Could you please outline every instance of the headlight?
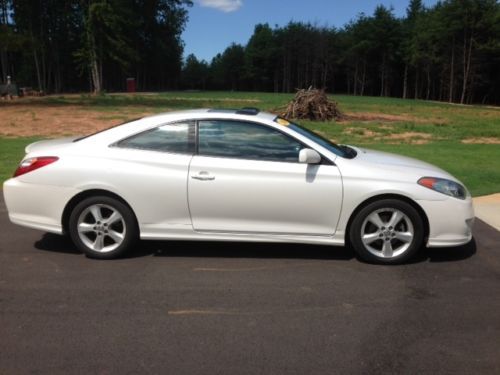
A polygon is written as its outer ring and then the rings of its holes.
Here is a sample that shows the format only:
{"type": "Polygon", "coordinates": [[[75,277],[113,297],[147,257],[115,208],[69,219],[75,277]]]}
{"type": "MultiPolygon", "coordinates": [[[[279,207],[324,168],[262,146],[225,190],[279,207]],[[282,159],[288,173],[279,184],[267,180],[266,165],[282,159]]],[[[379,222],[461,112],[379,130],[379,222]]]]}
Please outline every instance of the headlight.
{"type": "Polygon", "coordinates": [[[449,196],[464,200],[467,196],[467,191],[464,186],[454,181],[449,180],[441,178],[429,177],[423,177],[418,180],[418,184],[449,196]]]}

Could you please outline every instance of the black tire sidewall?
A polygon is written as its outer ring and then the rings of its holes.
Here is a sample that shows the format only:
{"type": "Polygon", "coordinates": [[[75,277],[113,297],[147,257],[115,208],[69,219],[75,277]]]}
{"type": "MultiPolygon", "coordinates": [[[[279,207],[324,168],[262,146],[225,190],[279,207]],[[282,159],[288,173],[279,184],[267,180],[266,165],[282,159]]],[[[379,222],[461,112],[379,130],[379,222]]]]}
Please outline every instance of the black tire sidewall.
{"type": "Polygon", "coordinates": [[[135,216],[130,208],[118,200],[114,198],[106,196],[96,196],[84,199],[75,206],[70,215],[68,227],[70,236],[74,244],[84,253],[90,258],[101,259],[112,259],[123,256],[135,243],[138,238],[138,228],[135,216]],[[87,247],[81,240],[78,234],[77,225],[80,214],[88,207],[96,204],[102,204],[110,206],[117,210],[123,217],[126,227],[126,232],[124,241],[114,250],[108,252],[102,253],[93,250],[87,247]]]}
{"type": "Polygon", "coordinates": [[[424,226],[422,218],[417,210],[410,204],[398,199],[382,199],[384,200],[375,201],[362,208],[356,215],[350,227],[349,234],[350,243],[356,253],[361,259],[370,263],[387,264],[400,264],[405,262],[412,258],[415,254],[422,246],[424,239],[424,226]],[[401,211],[411,220],[414,230],[414,238],[409,248],[402,254],[396,257],[388,259],[377,257],[366,249],[361,239],[361,233],[362,225],[367,216],[376,210],[383,208],[393,208],[401,211]]]}

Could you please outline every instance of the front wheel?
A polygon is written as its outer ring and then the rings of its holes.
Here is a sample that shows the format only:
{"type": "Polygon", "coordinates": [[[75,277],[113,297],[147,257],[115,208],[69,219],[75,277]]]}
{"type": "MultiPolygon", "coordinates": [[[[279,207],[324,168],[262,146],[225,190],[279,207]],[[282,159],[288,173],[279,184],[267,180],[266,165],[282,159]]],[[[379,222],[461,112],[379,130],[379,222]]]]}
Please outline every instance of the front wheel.
{"type": "Polygon", "coordinates": [[[422,245],[424,237],[424,227],[422,219],[416,209],[406,202],[394,199],[386,199],[370,203],[359,211],[355,217],[350,228],[350,241],[356,252],[363,260],[375,263],[390,264],[403,263],[412,257],[422,245]]]}
{"type": "Polygon", "coordinates": [[[70,216],[69,225],[69,230],[72,240],[78,248],[84,252],[88,257],[102,259],[110,259],[118,257],[122,255],[131,248],[138,238],[138,231],[135,217],[130,208],[121,202],[113,198],[105,196],[97,196],[85,199],[74,208],[70,216]]]}

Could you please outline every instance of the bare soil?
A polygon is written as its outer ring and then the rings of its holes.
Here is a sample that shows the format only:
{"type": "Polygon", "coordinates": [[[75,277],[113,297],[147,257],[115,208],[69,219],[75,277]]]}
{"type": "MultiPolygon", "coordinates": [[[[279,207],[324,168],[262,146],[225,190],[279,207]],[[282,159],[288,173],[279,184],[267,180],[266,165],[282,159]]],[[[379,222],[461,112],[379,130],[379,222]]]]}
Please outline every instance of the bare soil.
{"type": "Polygon", "coordinates": [[[425,144],[429,142],[434,139],[433,135],[427,133],[411,132],[403,132],[405,133],[391,134],[384,137],[388,142],[386,143],[400,143],[402,142],[414,144],[425,144]]]}
{"type": "Polygon", "coordinates": [[[0,136],[13,137],[37,136],[48,137],[89,134],[109,127],[124,121],[135,118],[154,113],[145,111],[138,108],[128,107],[126,111],[116,110],[98,111],[78,106],[38,106],[19,104],[10,106],[6,105],[0,106],[0,136]]]}
{"type": "Polygon", "coordinates": [[[462,140],[462,143],[469,144],[500,144],[500,138],[490,137],[477,137],[473,138],[469,138],[462,140]]]}
{"type": "Polygon", "coordinates": [[[361,122],[404,122],[427,123],[444,123],[442,119],[433,119],[425,118],[425,119],[417,117],[407,114],[399,114],[401,115],[379,113],[369,112],[355,112],[351,113],[347,113],[344,117],[339,123],[347,124],[354,121],[361,122]]]}
{"type": "MultiPolygon", "coordinates": [[[[360,129],[353,127],[345,128],[344,133],[348,134],[357,135],[363,138],[368,139],[374,141],[380,141],[382,140],[386,143],[392,143],[396,144],[401,143],[421,144],[425,144],[435,139],[432,134],[417,132],[408,132],[388,134],[383,134],[379,132],[367,129],[360,129]]],[[[393,129],[393,128],[386,126],[381,126],[380,129],[393,129]]]]}
{"type": "MultiPolygon", "coordinates": [[[[31,136],[48,137],[55,137],[90,134],[107,128],[125,121],[169,110],[164,107],[159,108],[138,105],[110,107],[96,107],[81,105],[65,105],[49,104],[38,98],[30,98],[29,101],[0,102],[0,137],[27,137],[31,136]]],[[[424,144],[436,139],[434,135],[421,132],[398,132],[396,122],[439,123],[446,125],[446,120],[440,119],[424,119],[405,114],[396,115],[372,112],[345,113],[342,121],[337,122],[344,127],[344,134],[351,134],[368,141],[383,141],[387,143],[397,143],[424,144]],[[356,126],[355,122],[378,122],[377,129],[367,129],[362,126],[356,126]],[[382,131],[387,129],[394,130],[392,134],[382,131]]],[[[467,144],[500,144],[500,138],[490,137],[477,137],[461,140],[467,144]]]]}

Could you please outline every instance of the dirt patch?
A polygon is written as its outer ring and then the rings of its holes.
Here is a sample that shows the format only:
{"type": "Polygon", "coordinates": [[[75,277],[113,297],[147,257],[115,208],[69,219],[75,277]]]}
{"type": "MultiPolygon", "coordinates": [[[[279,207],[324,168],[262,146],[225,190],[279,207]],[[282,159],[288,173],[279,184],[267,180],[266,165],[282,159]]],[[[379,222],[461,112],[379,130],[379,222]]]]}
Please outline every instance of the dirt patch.
{"type": "Polygon", "coordinates": [[[144,112],[144,109],[128,107],[126,111],[98,111],[87,109],[77,106],[34,106],[18,104],[14,106],[2,106],[0,118],[0,136],[15,137],[20,137],[37,135],[44,137],[53,137],[73,135],[83,135],[92,133],[112,126],[124,121],[144,116],[155,112],[144,112]]]}
{"type": "Polygon", "coordinates": [[[413,132],[407,132],[391,134],[383,134],[379,132],[373,130],[358,128],[350,127],[345,129],[343,133],[350,135],[358,136],[362,138],[367,141],[373,141],[377,142],[382,141],[385,143],[391,143],[395,144],[400,143],[425,144],[435,139],[432,135],[427,133],[413,132]]]}
{"type": "MultiPolygon", "coordinates": [[[[256,103],[263,102],[260,99],[242,98],[221,97],[223,98],[216,97],[210,98],[211,97],[181,96],[177,97],[165,96],[158,97],[158,93],[154,92],[140,92],[138,93],[109,93],[105,95],[109,96],[113,96],[120,97],[126,96],[131,97],[137,96],[138,97],[147,96],[151,96],[159,99],[157,100],[178,101],[204,101],[202,102],[212,101],[231,102],[256,103]]],[[[64,94],[64,97],[69,97],[73,96],[76,97],[80,94],[64,94]]]]}
{"type": "Polygon", "coordinates": [[[404,122],[411,122],[425,124],[433,124],[439,126],[443,126],[447,124],[446,119],[436,118],[421,118],[417,117],[407,114],[403,114],[399,115],[378,113],[368,112],[353,112],[345,114],[343,119],[337,122],[341,124],[348,124],[355,121],[360,122],[404,122]]]}
{"type": "Polygon", "coordinates": [[[163,104],[172,101],[218,102],[225,103],[231,102],[253,104],[261,101],[257,99],[234,98],[226,97],[221,98],[177,97],[158,97],[148,93],[138,94],[108,94],[107,96],[127,97],[131,103],[121,100],[116,102],[110,101],[102,103],[98,100],[94,101],[81,94],[66,94],[60,97],[56,95],[49,97],[32,97],[6,102],[0,102],[0,136],[7,137],[22,137],[29,136],[54,137],[89,134],[126,121],[161,112],[167,112],[173,109],[163,104]],[[148,97],[149,102],[145,103],[140,101],[148,97]]]}
{"type": "Polygon", "coordinates": [[[387,142],[385,143],[399,143],[404,142],[402,143],[421,144],[425,144],[433,140],[433,136],[431,134],[414,132],[405,132],[403,133],[395,134],[391,134],[383,137],[387,142]]]}
{"type": "Polygon", "coordinates": [[[259,103],[262,101],[258,99],[253,99],[231,98],[210,98],[188,97],[169,97],[165,99],[167,100],[182,101],[191,101],[210,102],[214,101],[215,102],[231,102],[252,103],[259,103]]]}
{"type": "Polygon", "coordinates": [[[406,121],[413,121],[418,120],[413,117],[408,115],[396,115],[386,114],[367,112],[356,112],[354,113],[350,113],[345,115],[345,119],[341,122],[358,121],[366,122],[381,121],[389,122],[406,121]]]}
{"type": "Polygon", "coordinates": [[[344,129],[343,133],[350,135],[357,135],[362,137],[371,138],[382,135],[381,134],[381,133],[371,130],[362,128],[349,127],[344,129]]]}
{"type": "Polygon", "coordinates": [[[500,138],[492,137],[477,137],[473,138],[468,138],[461,141],[462,143],[469,144],[500,144],[500,138]]]}

